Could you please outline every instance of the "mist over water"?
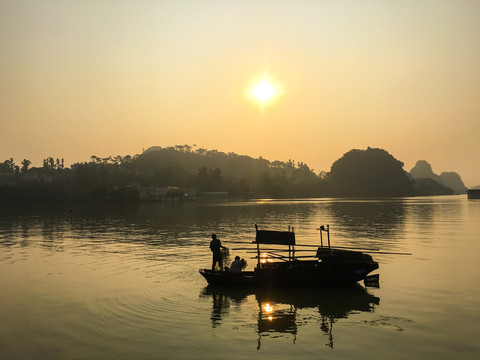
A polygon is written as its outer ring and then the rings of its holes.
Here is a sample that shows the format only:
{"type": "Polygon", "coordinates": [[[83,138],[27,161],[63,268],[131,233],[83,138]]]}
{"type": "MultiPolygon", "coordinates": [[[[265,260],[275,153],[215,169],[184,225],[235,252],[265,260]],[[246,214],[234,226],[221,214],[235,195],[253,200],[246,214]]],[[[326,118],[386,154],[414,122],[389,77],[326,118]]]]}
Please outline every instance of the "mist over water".
{"type": "Polygon", "coordinates": [[[478,341],[480,334],[480,269],[478,265],[480,229],[480,202],[463,196],[360,200],[348,199],[279,200],[216,202],[113,204],[64,208],[1,209],[0,217],[0,359],[148,359],[297,357],[308,358],[458,358],[476,358],[480,352],[478,341]],[[254,223],[261,229],[284,230],[293,225],[298,244],[319,244],[318,226],[330,224],[332,245],[378,249],[381,253],[371,255],[379,262],[380,288],[363,288],[304,290],[283,289],[272,292],[252,289],[223,289],[208,286],[197,270],[211,265],[210,236],[214,232],[230,250],[230,257],[238,255],[247,259],[250,270],[256,262],[246,250],[232,250],[250,245],[255,236],[254,223]],[[390,252],[409,252],[411,256],[395,255],[390,252]]]}

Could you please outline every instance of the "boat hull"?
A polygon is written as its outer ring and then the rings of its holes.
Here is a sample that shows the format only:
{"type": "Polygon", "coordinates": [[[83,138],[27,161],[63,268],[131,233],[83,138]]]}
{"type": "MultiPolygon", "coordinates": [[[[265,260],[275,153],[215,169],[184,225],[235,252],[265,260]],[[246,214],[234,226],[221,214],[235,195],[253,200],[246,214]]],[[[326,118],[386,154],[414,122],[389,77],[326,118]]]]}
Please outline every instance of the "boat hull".
{"type": "Polygon", "coordinates": [[[282,286],[295,287],[318,287],[344,285],[350,285],[365,279],[369,273],[378,268],[378,263],[373,261],[369,262],[351,263],[338,263],[312,261],[308,262],[284,263],[274,263],[253,271],[246,271],[239,274],[234,274],[226,272],[217,272],[207,269],[200,269],[199,272],[205,278],[209,284],[227,286],[257,286],[278,287],[282,286]]]}

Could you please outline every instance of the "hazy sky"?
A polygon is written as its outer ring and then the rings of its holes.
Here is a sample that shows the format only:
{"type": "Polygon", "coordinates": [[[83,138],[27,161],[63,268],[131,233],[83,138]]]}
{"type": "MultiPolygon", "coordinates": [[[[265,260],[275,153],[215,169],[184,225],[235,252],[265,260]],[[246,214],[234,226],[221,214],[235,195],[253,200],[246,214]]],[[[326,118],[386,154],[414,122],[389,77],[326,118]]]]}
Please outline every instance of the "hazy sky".
{"type": "Polygon", "coordinates": [[[312,169],[329,171],[332,163],[353,148],[380,147],[405,163],[408,172],[420,158],[429,161],[435,172],[458,171],[468,187],[480,183],[480,1],[471,0],[333,1],[247,1],[209,0],[183,1],[101,1],[0,0],[0,161],[12,157],[18,165],[25,157],[39,167],[44,157],[64,158],[67,164],[89,160],[91,155],[101,156],[134,155],[151,146],[189,145],[282,161],[290,159],[306,162],[312,169]],[[275,100],[263,108],[246,96],[248,86],[265,75],[283,91],[275,100]]]}

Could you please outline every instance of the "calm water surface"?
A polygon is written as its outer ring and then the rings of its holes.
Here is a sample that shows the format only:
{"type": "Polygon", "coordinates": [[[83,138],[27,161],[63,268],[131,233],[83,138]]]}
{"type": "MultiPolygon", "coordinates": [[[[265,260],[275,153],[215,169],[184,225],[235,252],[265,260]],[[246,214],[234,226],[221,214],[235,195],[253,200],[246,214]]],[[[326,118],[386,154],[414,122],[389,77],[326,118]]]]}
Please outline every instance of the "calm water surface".
{"type": "Polygon", "coordinates": [[[480,200],[468,200],[465,195],[377,200],[341,200],[331,199],[205,203],[104,205],[76,207],[72,210],[40,208],[24,210],[0,209],[0,359],[253,359],[257,358],[400,359],[478,359],[480,355],[480,200]],[[252,269],[256,261],[244,250],[235,250],[253,241],[255,222],[263,229],[282,230],[294,225],[298,244],[319,244],[318,225],[330,224],[333,245],[375,248],[384,253],[372,254],[380,265],[380,288],[329,289],[312,291],[294,289],[271,292],[264,290],[229,290],[207,287],[197,268],[210,266],[211,256],[208,245],[214,231],[230,250],[230,255],[245,257],[252,269]],[[385,252],[410,252],[410,256],[390,254],[385,252]]]}

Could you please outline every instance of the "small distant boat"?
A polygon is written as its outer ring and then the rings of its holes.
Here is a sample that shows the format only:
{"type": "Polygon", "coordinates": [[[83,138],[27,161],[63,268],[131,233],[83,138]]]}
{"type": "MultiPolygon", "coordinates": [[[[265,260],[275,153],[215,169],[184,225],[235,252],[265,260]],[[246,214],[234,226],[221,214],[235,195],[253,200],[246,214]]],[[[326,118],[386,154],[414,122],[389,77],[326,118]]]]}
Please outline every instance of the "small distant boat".
{"type": "Polygon", "coordinates": [[[468,189],[467,191],[467,195],[468,199],[480,199],[480,189],[468,189]]]}
{"type": "Polygon", "coordinates": [[[208,269],[200,269],[199,271],[209,284],[225,286],[244,286],[253,287],[258,286],[277,287],[281,286],[310,287],[318,287],[344,285],[350,285],[365,280],[372,286],[378,285],[378,275],[368,275],[379,267],[378,263],[374,261],[371,255],[355,250],[336,248],[330,246],[329,226],[320,226],[320,246],[314,246],[317,250],[304,250],[303,247],[312,247],[312,245],[296,245],[294,229],[287,231],[280,231],[260,230],[255,224],[256,232],[255,240],[257,265],[253,271],[242,271],[239,275],[225,271],[215,271],[208,269]],[[259,245],[279,246],[288,246],[288,249],[269,248],[262,251],[259,245]],[[328,238],[328,245],[323,245],[322,232],[327,232],[328,238]],[[307,256],[297,256],[298,252],[304,252],[309,251],[315,253],[307,256]],[[303,249],[296,249],[296,246],[303,249]]]}

